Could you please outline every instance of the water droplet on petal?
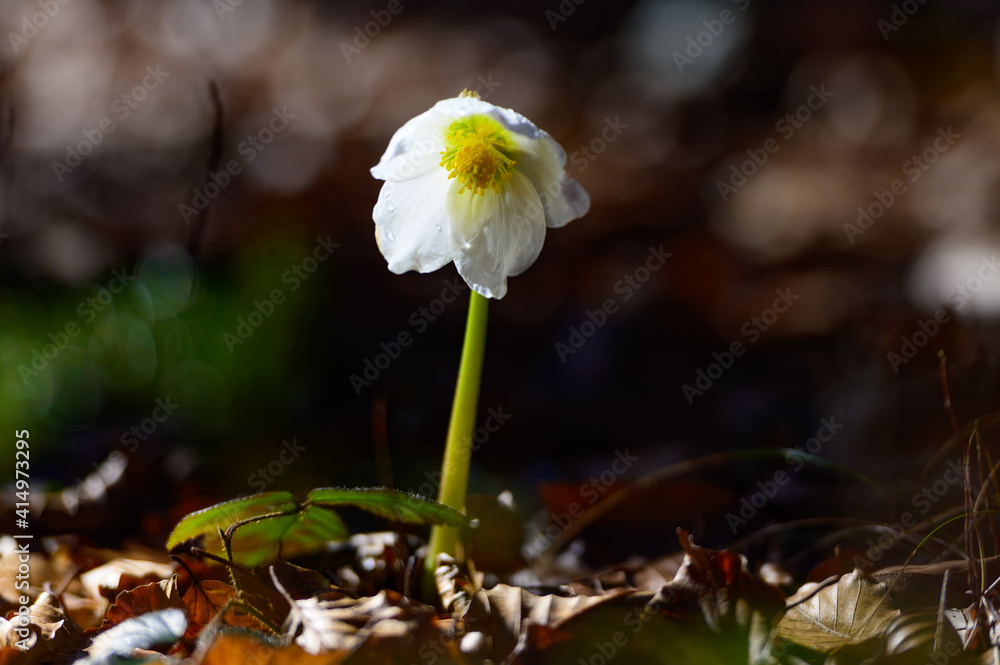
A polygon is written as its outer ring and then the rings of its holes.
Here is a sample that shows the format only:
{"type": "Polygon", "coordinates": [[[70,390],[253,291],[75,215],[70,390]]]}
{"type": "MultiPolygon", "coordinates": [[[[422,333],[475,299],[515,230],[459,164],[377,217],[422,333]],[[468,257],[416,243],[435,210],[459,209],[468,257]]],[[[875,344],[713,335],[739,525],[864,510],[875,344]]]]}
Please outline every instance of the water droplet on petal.
{"type": "Polygon", "coordinates": [[[395,236],[392,230],[387,230],[386,232],[387,236],[390,241],[394,241],[395,240],[395,236]]]}
{"type": "Polygon", "coordinates": [[[436,230],[437,232],[441,232],[442,230],[442,228],[440,224],[437,224],[436,226],[436,230]]]}
{"type": "Polygon", "coordinates": [[[393,212],[395,209],[395,205],[391,202],[390,202],[386,204],[386,208],[389,212],[393,212]]]}

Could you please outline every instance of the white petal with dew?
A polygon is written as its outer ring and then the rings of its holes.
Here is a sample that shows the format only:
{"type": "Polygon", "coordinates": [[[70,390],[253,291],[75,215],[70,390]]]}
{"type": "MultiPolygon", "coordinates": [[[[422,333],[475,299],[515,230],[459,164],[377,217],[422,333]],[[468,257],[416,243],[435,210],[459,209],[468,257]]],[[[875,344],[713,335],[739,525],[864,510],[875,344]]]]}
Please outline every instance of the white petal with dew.
{"type": "Polygon", "coordinates": [[[459,253],[455,261],[458,271],[474,290],[486,297],[501,299],[507,291],[507,277],[519,274],[528,268],[537,258],[543,246],[545,233],[544,218],[537,192],[524,175],[516,172],[504,184],[499,194],[488,192],[484,195],[457,194],[458,187],[453,187],[449,194],[448,207],[456,237],[461,237],[463,231],[473,230],[459,246],[459,253]]]}
{"type": "Polygon", "coordinates": [[[421,177],[398,182],[390,181],[384,184],[373,212],[376,228],[376,239],[380,250],[387,261],[389,269],[397,274],[412,270],[425,273],[437,270],[455,258],[457,249],[450,233],[443,230],[448,223],[448,215],[445,204],[448,191],[455,182],[447,179],[447,173],[443,168],[429,172],[421,177]]]}
{"type": "Polygon", "coordinates": [[[537,258],[543,245],[546,227],[560,227],[588,212],[591,199],[582,186],[566,174],[566,154],[556,141],[522,115],[472,97],[441,100],[430,110],[412,119],[396,132],[378,164],[370,170],[375,178],[386,180],[373,213],[377,242],[393,273],[409,271],[431,272],[454,260],[459,272],[474,290],[487,297],[502,298],[507,291],[507,278],[525,271],[537,258]],[[481,114],[493,118],[508,131],[507,146],[497,148],[516,162],[498,192],[488,191],[481,195],[458,191],[463,187],[439,164],[449,126],[462,117],[481,114]]]}
{"type": "Polygon", "coordinates": [[[371,169],[372,174],[376,179],[401,181],[421,176],[436,168],[440,168],[441,153],[444,149],[443,137],[445,128],[452,121],[435,107],[409,121],[395,133],[378,164],[371,169]]]}

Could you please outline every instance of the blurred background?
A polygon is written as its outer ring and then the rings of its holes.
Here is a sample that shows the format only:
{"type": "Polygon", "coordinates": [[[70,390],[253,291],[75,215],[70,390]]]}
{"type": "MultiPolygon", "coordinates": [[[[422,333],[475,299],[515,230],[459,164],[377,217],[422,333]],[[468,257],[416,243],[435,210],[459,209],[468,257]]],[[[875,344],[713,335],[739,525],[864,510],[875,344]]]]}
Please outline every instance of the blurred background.
{"type": "MultiPolygon", "coordinates": [[[[72,530],[108,545],[131,538],[157,547],[182,514],[244,492],[387,483],[433,495],[463,335],[466,299],[441,300],[458,273],[391,275],[374,242],[371,212],[381,184],[368,174],[398,126],[465,87],[530,118],[566,147],[568,173],[588,188],[594,202],[588,216],[549,234],[540,260],[492,304],[481,408],[509,415],[495,432],[483,432],[473,460],[472,492],[511,490],[524,516],[547,516],[680,462],[712,453],[805,445],[830,420],[843,426],[811,451],[882,484],[872,488],[850,474],[775,458],[718,465],[649,486],[583,533],[586,556],[596,563],[674,551],[676,526],[690,528],[702,545],[725,546],[766,526],[808,516],[851,516],[893,522],[959,453],[943,402],[938,350],[950,360],[952,399],[960,425],[981,417],[985,444],[995,435],[1000,272],[1000,8],[986,0],[943,3],[697,1],[416,2],[401,0],[343,3],[259,0],[5,0],[0,17],[0,412],[0,448],[12,451],[15,430],[30,429],[32,486],[38,530],[72,530]],[[725,518],[780,470],[789,474],[771,501],[735,529],[725,518]],[[390,355],[401,332],[414,342],[390,355]],[[636,462],[612,465],[625,450],[636,462]]],[[[0,456],[4,484],[14,477],[12,453],[0,456]]],[[[958,506],[961,488],[947,485],[942,502],[958,506]]]]}

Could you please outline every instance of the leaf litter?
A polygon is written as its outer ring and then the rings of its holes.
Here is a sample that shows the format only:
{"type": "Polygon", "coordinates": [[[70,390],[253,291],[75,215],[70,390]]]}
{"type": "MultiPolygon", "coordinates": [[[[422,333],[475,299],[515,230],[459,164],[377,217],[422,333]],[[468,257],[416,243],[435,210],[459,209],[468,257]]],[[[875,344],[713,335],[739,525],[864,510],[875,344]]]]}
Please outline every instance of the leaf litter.
{"type": "MultiPolygon", "coordinates": [[[[824,554],[795,582],[802,565],[771,558],[754,569],[740,551],[704,549],[686,530],[677,528],[678,554],[651,560],[636,558],[594,571],[581,561],[568,537],[529,562],[508,542],[518,529],[508,503],[469,498],[480,524],[418,497],[393,490],[316,489],[302,502],[280,491],[216,505],[183,518],[169,541],[170,554],[131,547],[121,551],[94,548],[74,536],[45,536],[43,549],[31,552],[32,586],[25,596],[12,592],[18,560],[10,537],[0,537],[0,610],[0,665],[140,663],[168,663],[177,665],[387,663],[535,665],[545,663],[746,663],[750,665],[1000,664],[1000,561],[992,517],[1000,497],[994,478],[1000,465],[991,462],[974,425],[970,433],[958,428],[952,442],[963,442],[964,506],[947,508],[910,529],[840,519],[847,527],[811,549],[824,554]],[[437,596],[427,599],[414,591],[423,540],[402,528],[404,523],[462,525],[471,547],[466,561],[443,560],[436,572],[437,596]],[[392,532],[351,534],[333,508],[355,506],[391,521],[392,532]],[[868,527],[882,534],[867,551],[851,549],[849,533],[868,527]],[[912,544],[905,562],[882,560],[884,549],[904,540],[912,544]]],[[[578,531],[647,487],[693,467],[689,461],[608,493],[593,515],[573,526],[578,531]]],[[[805,520],[764,529],[770,536],[806,527],[805,520]]],[[[717,455],[695,462],[698,467],[735,460],[717,455]]]]}

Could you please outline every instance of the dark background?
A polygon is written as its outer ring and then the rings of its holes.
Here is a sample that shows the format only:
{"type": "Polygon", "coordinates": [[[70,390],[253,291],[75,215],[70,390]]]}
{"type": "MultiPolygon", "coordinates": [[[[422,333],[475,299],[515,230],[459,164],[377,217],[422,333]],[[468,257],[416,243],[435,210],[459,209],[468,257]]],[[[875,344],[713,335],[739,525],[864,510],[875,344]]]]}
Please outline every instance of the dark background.
{"type": "MultiPolygon", "coordinates": [[[[947,298],[998,251],[1000,128],[998,13],[995,3],[763,2],[434,2],[356,3],[71,0],[26,39],[24,23],[43,9],[37,2],[8,2],[0,15],[0,98],[3,117],[0,204],[0,441],[11,451],[14,429],[30,429],[35,499],[80,481],[113,451],[128,452],[127,483],[106,497],[94,481],[90,517],[58,518],[60,495],[50,494],[39,527],[157,543],[184,512],[249,491],[380,484],[375,447],[383,421],[396,487],[418,489],[439,466],[464,327],[464,296],[419,333],[411,321],[457,276],[452,265],[429,275],[389,273],[374,241],[371,212],[381,184],[368,174],[398,126],[463,87],[522,113],[552,134],[569,153],[568,172],[593,195],[589,215],[549,234],[541,257],[492,307],[480,412],[499,407],[511,417],[474,455],[471,490],[491,494],[511,488],[525,515],[571,501],[625,449],[639,458],[621,482],[708,453],[805,445],[827,417],[845,425],[817,454],[884,485],[872,489],[847,472],[807,465],[736,535],[724,518],[777,471],[793,468],[782,459],[722,464],[650,488],[586,534],[595,560],[674,551],[676,526],[691,528],[701,544],[726,545],[770,523],[830,514],[893,522],[959,452],[955,444],[935,460],[952,433],[943,404],[937,352],[944,349],[952,366],[952,398],[962,425],[983,417],[984,443],[990,444],[997,389],[995,321],[1000,313],[1000,280],[985,281],[972,299],[947,298]],[[748,348],[692,405],[681,390],[736,340],[748,348]],[[358,395],[349,380],[403,331],[415,340],[358,395]],[[950,320],[897,373],[888,358],[943,306],[950,320]],[[577,352],[562,360],[556,350],[609,297],[619,306],[577,352]],[[844,228],[899,179],[906,190],[853,243],[844,228]],[[628,300],[614,287],[660,246],[673,256],[628,300]],[[226,345],[238,326],[276,288],[287,297],[244,343],[226,345]],[[200,216],[180,211],[232,159],[241,167],[200,216]],[[90,321],[77,308],[112,280],[115,270],[138,276],[90,321]],[[752,345],[743,326],[772,306],[777,288],[799,297],[752,345]],[[282,275],[312,254],[319,236],[340,245],[298,288],[282,275]],[[167,397],[179,406],[132,452],[122,439],[167,397]],[[35,377],[21,370],[70,322],[81,329],[35,377]],[[767,145],[773,150],[724,201],[718,183],[767,145]],[[260,151],[244,144],[285,107],[295,118],[260,151]],[[262,486],[260,474],[293,439],[306,450],[262,486]],[[156,66],[169,74],[123,114],[123,99],[156,66]],[[101,139],[70,173],[55,173],[88,136],[101,139]],[[914,181],[906,162],[927,151],[935,159],[914,181]],[[948,128],[959,137],[940,152],[933,142],[948,128]],[[809,110],[812,89],[833,94],[809,110]]],[[[12,478],[13,454],[0,458],[0,471],[12,478]]],[[[958,506],[957,486],[944,503],[958,506]]]]}

